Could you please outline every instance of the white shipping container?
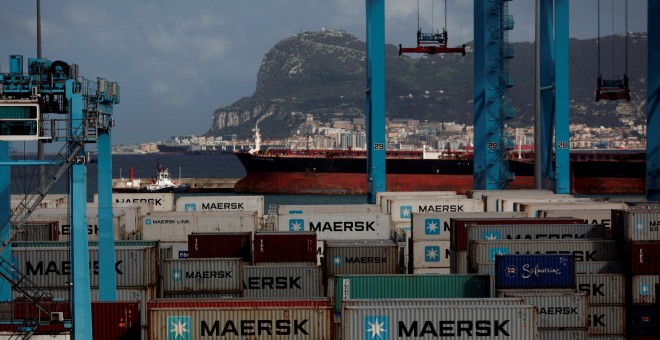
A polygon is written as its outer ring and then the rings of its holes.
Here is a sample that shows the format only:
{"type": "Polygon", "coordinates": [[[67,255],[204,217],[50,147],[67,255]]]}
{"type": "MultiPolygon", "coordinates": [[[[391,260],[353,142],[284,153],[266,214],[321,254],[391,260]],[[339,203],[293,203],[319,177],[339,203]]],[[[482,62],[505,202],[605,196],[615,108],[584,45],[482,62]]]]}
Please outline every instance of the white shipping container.
{"type": "Polygon", "coordinates": [[[190,259],[181,259],[163,260],[163,267],[162,271],[163,281],[163,292],[221,293],[230,292],[241,292],[243,285],[242,276],[243,272],[242,265],[242,259],[237,258],[190,259]]]}
{"type": "Polygon", "coordinates": [[[464,199],[468,198],[464,195],[446,195],[424,194],[418,194],[416,195],[399,195],[390,197],[386,197],[382,198],[380,204],[382,212],[388,214],[392,214],[391,207],[391,202],[397,200],[401,201],[402,200],[416,201],[417,200],[443,200],[453,198],[464,199]]]}
{"type": "Polygon", "coordinates": [[[603,224],[607,229],[611,229],[611,210],[607,209],[602,210],[596,209],[583,210],[578,207],[576,209],[570,210],[549,210],[544,209],[538,211],[539,216],[545,218],[568,217],[583,219],[585,223],[596,224],[603,224]]]}
{"type": "MultiPolygon", "coordinates": [[[[128,203],[149,203],[153,204],[153,210],[161,212],[171,212],[174,208],[174,193],[112,193],[113,205],[117,203],[123,204],[128,203]]],[[[98,204],[98,194],[94,193],[94,202],[98,204]]]]}
{"type": "Polygon", "coordinates": [[[388,239],[390,236],[390,226],[389,217],[383,214],[287,214],[278,216],[278,225],[280,231],[315,231],[317,234],[317,240],[343,240],[366,239],[388,239]]]}
{"type": "Polygon", "coordinates": [[[571,202],[555,202],[533,203],[522,203],[520,206],[520,210],[525,212],[530,217],[539,217],[543,216],[538,211],[545,210],[551,210],[555,211],[564,210],[601,210],[624,209],[628,206],[624,203],[613,203],[598,201],[573,201],[571,202]]]}
{"type": "MultiPolygon", "coordinates": [[[[28,221],[57,221],[59,225],[58,236],[58,241],[69,241],[71,230],[71,221],[68,210],[63,208],[54,208],[52,209],[37,209],[28,217],[28,221]]],[[[98,241],[98,229],[99,231],[97,210],[88,208],[86,212],[87,229],[88,241],[98,241]]],[[[126,214],[121,212],[114,213],[112,225],[113,229],[113,240],[122,240],[126,234],[126,214]]]]}
{"type": "Polygon", "coordinates": [[[411,237],[417,240],[450,240],[450,236],[451,228],[450,219],[455,218],[509,218],[524,217],[525,215],[520,212],[506,212],[502,213],[484,212],[443,213],[413,213],[411,227],[412,230],[411,237]]]}
{"type": "MultiPolygon", "coordinates": [[[[455,196],[458,194],[454,191],[429,191],[419,192],[413,191],[409,192],[395,191],[389,191],[385,192],[376,192],[376,205],[386,209],[387,205],[383,206],[382,201],[385,198],[410,196],[408,197],[431,196],[455,196]]],[[[387,211],[382,211],[385,213],[387,211]]]]}
{"type": "Polygon", "coordinates": [[[450,268],[451,264],[450,247],[450,241],[439,241],[423,240],[419,241],[413,240],[412,245],[412,258],[411,260],[412,264],[408,267],[415,268],[450,268]]]}
{"type": "Polygon", "coordinates": [[[537,340],[537,330],[536,324],[537,316],[535,307],[530,305],[484,305],[477,308],[473,306],[427,306],[403,307],[399,306],[377,307],[346,307],[342,315],[342,327],[343,339],[374,339],[387,335],[392,338],[401,337],[410,337],[428,339],[435,339],[443,337],[449,337],[457,339],[474,339],[476,335],[485,339],[505,337],[520,340],[537,340]]]}
{"type": "Polygon", "coordinates": [[[450,212],[454,213],[465,212],[483,212],[483,204],[481,201],[465,198],[434,198],[432,199],[418,199],[414,200],[404,199],[397,199],[389,202],[390,217],[393,222],[403,222],[411,220],[412,214],[420,212],[422,213],[429,212],[450,212]]]}
{"type": "Polygon", "coordinates": [[[181,196],[176,199],[175,211],[180,212],[188,212],[211,211],[221,212],[234,211],[252,211],[256,212],[259,218],[263,218],[264,212],[264,195],[245,196],[225,195],[219,195],[217,196],[181,196]]]}
{"type": "Polygon", "coordinates": [[[517,209],[521,203],[530,203],[553,202],[569,202],[579,200],[571,195],[557,194],[551,197],[511,197],[503,198],[498,200],[498,211],[521,211],[523,210],[517,209]]]}
{"type": "Polygon", "coordinates": [[[352,204],[330,205],[308,205],[303,204],[299,205],[277,205],[277,215],[294,214],[357,214],[380,213],[381,211],[380,207],[374,204],[352,204]]]}
{"type": "Polygon", "coordinates": [[[254,232],[258,226],[258,222],[256,212],[243,212],[238,211],[225,213],[215,212],[198,212],[194,213],[188,212],[155,212],[143,218],[142,240],[160,240],[166,242],[183,242],[188,240],[188,235],[196,232],[200,233],[207,232],[254,232]]]}
{"type": "Polygon", "coordinates": [[[524,299],[526,304],[535,305],[538,310],[538,325],[539,329],[555,328],[581,328],[586,329],[588,326],[588,315],[587,317],[588,298],[586,294],[575,292],[563,292],[548,290],[537,290],[532,292],[523,290],[507,290],[503,291],[498,291],[498,297],[519,297],[524,299]]]}
{"type": "Polygon", "coordinates": [[[491,190],[480,194],[485,207],[485,211],[490,212],[496,212],[500,211],[499,206],[501,205],[500,200],[508,198],[523,198],[566,197],[571,195],[558,195],[548,190],[497,190],[493,191],[491,190]]]}

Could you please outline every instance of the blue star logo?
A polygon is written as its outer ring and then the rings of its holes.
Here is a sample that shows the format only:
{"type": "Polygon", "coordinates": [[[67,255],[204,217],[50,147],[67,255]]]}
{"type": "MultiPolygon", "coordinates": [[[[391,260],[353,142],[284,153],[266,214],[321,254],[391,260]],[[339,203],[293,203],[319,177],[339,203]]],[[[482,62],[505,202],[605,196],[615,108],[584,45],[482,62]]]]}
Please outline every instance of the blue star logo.
{"type": "Polygon", "coordinates": [[[189,212],[195,212],[196,210],[196,204],[194,203],[186,203],[184,206],[184,211],[189,212]]]}
{"type": "Polygon", "coordinates": [[[441,250],[439,246],[426,246],[424,251],[425,257],[425,262],[440,262],[441,250]]]}
{"type": "Polygon", "coordinates": [[[485,240],[497,240],[501,239],[501,233],[498,231],[484,231],[482,234],[482,239],[485,240]]]}
{"type": "Polygon", "coordinates": [[[289,231],[304,231],[304,220],[302,219],[290,219],[289,222],[289,231]]]}
{"type": "Polygon", "coordinates": [[[389,339],[389,318],[386,316],[365,316],[364,321],[364,328],[363,339],[374,339],[385,340],[389,339]]]}
{"type": "Polygon", "coordinates": [[[182,270],[178,269],[173,269],[172,272],[171,277],[172,281],[179,282],[181,282],[183,278],[183,275],[182,270]]]}
{"type": "Polygon", "coordinates": [[[424,223],[425,229],[425,234],[428,235],[440,235],[441,231],[441,226],[440,219],[434,218],[427,218],[424,223]]]}
{"type": "Polygon", "coordinates": [[[495,262],[495,257],[498,255],[505,255],[509,253],[509,249],[505,247],[504,248],[494,247],[490,249],[490,262],[495,262]]]}
{"type": "Polygon", "coordinates": [[[192,327],[191,323],[192,323],[190,316],[168,316],[167,323],[167,327],[168,331],[167,336],[167,340],[188,340],[192,339],[190,332],[192,327]]]}
{"type": "Polygon", "coordinates": [[[649,296],[651,295],[651,291],[650,286],[648,283],[642,283],[641,285],[640,283],[639,293],[640,295],[645,296],[649,296]]]}
{"type": "Polygon", "coordinates": [[[412,206],[401,206],[400,209],[400,218],[406,219],[410,219],[412,214],[412,206]]]}
{"type": "Polygon", "coordinates": [[[149,218],[145,220],[145,224],[147,225],[151,225],[152,224],[152,220],[149,218]]]}
{"type": "Polygon", "coordinates": [[[342,266],[343,264],[343,257],[341,256],[336,256],[332,258],[332,264],[335,266],[342,266]]]}

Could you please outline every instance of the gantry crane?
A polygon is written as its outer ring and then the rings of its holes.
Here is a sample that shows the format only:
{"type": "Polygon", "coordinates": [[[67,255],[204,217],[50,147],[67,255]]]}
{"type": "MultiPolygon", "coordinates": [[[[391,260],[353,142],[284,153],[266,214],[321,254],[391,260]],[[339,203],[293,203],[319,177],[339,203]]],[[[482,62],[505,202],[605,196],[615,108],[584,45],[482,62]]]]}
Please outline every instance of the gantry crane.
{"type": "MultiPolygon", "coordinates": [[[[79,76],[77,65],[64,62],[33,58],[28,59],[27,73],[24,73],[23,56],[11,55],[9,72],[0,74],[0,177],[4,179],[0,183],[0,276],[37,306],[34,320],[25,320],[16,336],[24,338],[33,334],[43,320],[42,315],[49,315],[47,308],[41,302],[50,294],[36,287],[9,261],[12,239],[46,195],[55,182],[69,170],[70,187],[69,212],[71,220],[72,315],[74,337],[82,339],[92,339],[89,255],[87,236],[86,209],[87,200],[85,144],[98,143],[99,185],[99,258],[100,292],[102,300],[116,300],[116,287],[112,225],[110,130],[114,123],[112,106],[119,103],[119,85],[101,78],[90,81],[79,76]],[[38,187],[12,210],[10,206],[9,186],[10,182],[9,166],[56,165],[56,170],[48,175],[49,182],[42,188],[38,187]],[[51,142],[65,142],[55,159],[51,161],[30,161],[12,160],[9,156],[9,145],[12,141],[51,142]]],[[[7,302],[11,297],[11,291],[0,291],[0,297],[7,302]]]]}

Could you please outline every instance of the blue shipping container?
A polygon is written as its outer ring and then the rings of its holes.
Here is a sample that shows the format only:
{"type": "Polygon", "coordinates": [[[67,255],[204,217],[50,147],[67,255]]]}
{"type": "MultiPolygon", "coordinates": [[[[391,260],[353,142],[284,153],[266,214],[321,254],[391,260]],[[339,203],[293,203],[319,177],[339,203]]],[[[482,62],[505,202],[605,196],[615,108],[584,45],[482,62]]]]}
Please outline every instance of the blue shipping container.
{"type": "Polygon", "coordinates": [[[573,289],[576,287],[575,262],[573,255],[546,254],[540,255],[515,255],[502,255],[496,256],[495,263],[496,289],[503,289],[548,288],[566,288],[573,289]]]}
{"type": "Polygon", "coordinates": [[[652,336],[656,334],[656,305],[637,305],[631,304],[627,310],[628,320],[629,320],[627,330],[628,328],[629,335],[640,336],[652,336]]]}

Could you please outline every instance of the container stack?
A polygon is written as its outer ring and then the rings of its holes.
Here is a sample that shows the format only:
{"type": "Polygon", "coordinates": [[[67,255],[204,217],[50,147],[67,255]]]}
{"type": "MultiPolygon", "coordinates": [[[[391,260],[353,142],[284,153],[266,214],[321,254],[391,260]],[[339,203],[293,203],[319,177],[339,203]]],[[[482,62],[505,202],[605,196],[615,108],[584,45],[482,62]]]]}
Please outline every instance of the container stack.
{"type": "Polygon", "coordinates": [[[587,339],[588,329],[588,295],[577,291],[576,284],[575,262],[573,255],[501,255],[496,257],[495,266],[495,278],[498,297],[516,297],[524,299],[524,303],[536,306],[538,310],[538,323],[539,339],[587,339]]]}
{"type": "Polygon", "coordinates": [[[657,206],[641,204],[632,206],[624,210],[612,210],[612,217],[613,228],[622,248],[627,250],[625,263],[627,284],[627,323],[628,335],[639,336],[654,336],[656,332],[657,317],[656,304],[657,300],[656,293],[658,282],[658,273],[660,269],[660,234],[659,230],[660,210],[657,206]]]}

